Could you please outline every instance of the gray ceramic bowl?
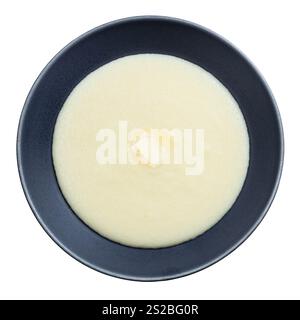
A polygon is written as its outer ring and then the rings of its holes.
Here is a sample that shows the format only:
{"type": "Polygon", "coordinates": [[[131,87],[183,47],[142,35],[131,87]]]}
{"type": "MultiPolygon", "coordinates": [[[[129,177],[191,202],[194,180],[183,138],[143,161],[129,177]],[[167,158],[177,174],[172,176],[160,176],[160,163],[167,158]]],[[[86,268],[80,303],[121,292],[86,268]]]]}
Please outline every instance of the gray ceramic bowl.
{"type": "Polygon", "coordinates": [[[98,27],[76,39],[55,56],[42,72],[33,86],[26,101],[20,120],[17,142],[17,153],[20,176],[25,194],[34,214],[44,229],[57,244],[73,257],[88,266],[104,273],[122,278],[147,281],[170,279],[193,273],[209,266],[224,257],[240,245],[253,231],[264,217],[274,197],[279,181],[283,160],[283,136],[279,113],[273,98],[266,84],[256,70],[242,54],[219,36],[195,24],[172,18],[147,16],[123,19],[98,27]],[[208,231],[194,239],[176,246],[160,249],[143,249],[128,247],[109,240],[94,232],[76,216],[65,200],[59,188],[54,171],[51,152],[53,131],[58,114],[66,99],[72,90],[84,77],[97,68],[117,58],[138,53],[156,53],[172,55],[182,58],[198,65],[209,71],[226,86],[238,103],[246,121],[250,139],[250,160],[248,172],[243,188],[233,206],[221,220],[208,231]]]}

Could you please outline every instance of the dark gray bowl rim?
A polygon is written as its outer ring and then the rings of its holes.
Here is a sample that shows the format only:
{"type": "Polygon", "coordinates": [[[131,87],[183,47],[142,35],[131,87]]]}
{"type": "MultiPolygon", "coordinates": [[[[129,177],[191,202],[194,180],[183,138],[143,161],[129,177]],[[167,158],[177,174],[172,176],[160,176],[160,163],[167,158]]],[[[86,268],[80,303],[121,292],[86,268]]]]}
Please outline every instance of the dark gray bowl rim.
{"type": "MultiPolygon", "coordinates": [[[[204,269],[219,261],[235,250],[238,247],[248,238],[261,222],[271,205],[277,191],[282,171],[284,154],[284,141],[282,125],[280,115],[275,101],[266,82],[247,57],[225,40],[215,33],[194,23],[189,22],[181,19],[162,16],[138,16],[125,18],[110,22],[95,28],[83,34],[71,42],[60,51],[47,65],[42,71],[33,85],[27,98],[21,114],[18,130],[17,141],[17,160],[19,173],[24,193],[33,213],[40,224],[53,241],[54,240],[62,249],[74,258],[85,265],[95,270],[115,277],[129,280],[144,281],[150,281],[167,280],[182,277],[204,269]],[[56,61],[62,57],[69,48],[81,42],[92,34],[101,32],[112,26],[127,24],[136,21],[136,22],[151,21],[163,22],[170,21],[176,24],[189,26],[202,32],[206,33],[210,36],[216,38],[231,48],[248,64],[253,68],[260,78],[269,94],[272,98],[273,107],[276,115],[280,138],[280,149],[278,157],[279,164],[272,192],[261,213],[257,218],[256,221],[248,231],[226,251],[206,263],[192,269],[182,270],[173,274],[169,274],[156,276],[151,275],[147,276],[131,275],[118,273],[94,264],[88,261],[69,248],[62,242],[58,239],[41,217],[39,212],[31,196],[30,186],[27,184],[23,166],[23,161],[22,136],[24,130],[25,115],[27,114],[30,107],[32,97],[41,79],[49,70],[56,61]]],[[[147,249],[139,249],[142,250],[149,250],[147,249]]]]}

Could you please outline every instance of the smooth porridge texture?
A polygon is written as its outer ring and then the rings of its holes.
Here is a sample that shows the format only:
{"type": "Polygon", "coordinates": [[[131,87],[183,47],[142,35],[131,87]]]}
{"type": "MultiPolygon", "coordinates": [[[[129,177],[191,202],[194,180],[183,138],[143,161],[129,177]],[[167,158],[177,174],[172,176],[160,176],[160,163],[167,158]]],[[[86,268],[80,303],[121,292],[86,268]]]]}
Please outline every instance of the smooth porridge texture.
{"type": "Polygon", "coordinates": [[[247,172],[249,156],[249,143],[246,125],[237,103],[226,88],[214,77],[203,69],[184,60],[170,56],[157,54],[139,54],[118,59],[92,72],[77,85],[67,99],[58,117],[53,138],[53,161],[59,185],[64,196],[76,214],[95,231],[111,240],[131,246],[140,247],[164,247],[177,244],[198,236],[219,221],[232,205],[240,192],[247,172]],[[117,164],[100,165],[96,159],[96,153],[99,143],[96,138],[99,129],[108,128],[118,131],[118,121],[128,121],[128,128],[157,128],[202,129],[204,133],[204,163],[203,172],[199,175],[190,176],[185,174],[186,164],[131,165],[117,164]]]}

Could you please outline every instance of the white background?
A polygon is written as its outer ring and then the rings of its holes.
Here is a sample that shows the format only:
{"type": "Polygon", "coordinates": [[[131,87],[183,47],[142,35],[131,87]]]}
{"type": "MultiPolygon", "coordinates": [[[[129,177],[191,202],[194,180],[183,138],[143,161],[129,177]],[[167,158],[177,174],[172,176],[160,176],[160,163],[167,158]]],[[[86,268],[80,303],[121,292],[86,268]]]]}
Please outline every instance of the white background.
{"type": "Polygon", "coordinates": [[[299,74],[300,42],[300,25],[298,1],[262,1],[170,0],[69,1],[55,0],[38,1],[29,0],[25,1],[2,1],[0,5],[0,56],[1,105],[0,110],[1,164],[0,169],[1,218],[0,223],[0,298],[5,299],[167,299],[247,299],[300,298],[300,210],[299,202],[300,154],[299,150],[300,110],[299,100],[300,84],[299,74]],[[79,263],[64,252],[46,235],[29,209],[21,188],[17,171],[15,144],[19,115],[29,89],[43,67],[59,50],[74,38],[97,25],[122,17],[146,14],[168,15],[193,21],[213,30],[228,39],[250,58],[265,77],[274,94],[281,112],[284,128],[286,149],[284,170],[277,196],[266,218],[250,238],[230,256],[204,271],[181,279],[164,282],[142,283],[116,279],[96,272],[79,263]]]}

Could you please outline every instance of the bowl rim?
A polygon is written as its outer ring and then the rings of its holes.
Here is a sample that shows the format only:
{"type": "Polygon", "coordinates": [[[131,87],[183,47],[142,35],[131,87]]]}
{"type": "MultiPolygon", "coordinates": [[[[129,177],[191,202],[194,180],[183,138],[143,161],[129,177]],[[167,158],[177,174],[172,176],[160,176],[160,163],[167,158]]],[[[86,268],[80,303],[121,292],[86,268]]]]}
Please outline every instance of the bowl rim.
{"type": "Polygon", "coordinates": [[[270,207],[274,199],[278,189],[283,168],[284,158],[284,135],[282,122],[278,107],[271,91],[267,83],[262,75],[249,58],[229,41],[215,32],[196,23],[179,18],[159,15],[142,15],[138,16],[133,16],[119,19],[108,22],[94,28],[80,35],[66,45],[50,60],[37,77],[32,86],[25,101],[20,117],[18,126],[16,142],[16,147],[17,165],[23,191],[27,201],[36,219],[51,239],[68,254],[84,265],[89,267],[94,270],[120,279],[138,281],[145,281],[149,282],[170,280],[180,278],[197,272],[203,270],[221,260],[227,256],[240,246],[254,231],[262,221],[270,207]],[[253,226],[245,235],[230,248],[214,259],[192,270],[188,270],[171,276],[165,276],[149,278],[150,277],[139,277],[129,276],[112,272],[108,270],[100,268],[87,261],[65,246],[64,243],[60,242],[50,230],[41,218],[31,198],[30,191],[26,183],[26,179],[24,175],[22,163],[21,137],[24,126],[25,116],[28,110],[31,98],[40,80],[48,71],[55,62],[60,57],[73,45],[81,41],[93,33],[98,32],[115,25],[136,21],[148,21],[146,20],[169,21],[190,26],[205,32],[223,42],[240,55],[242,59],[246,61],[251,66],[263,83],[271,98],[273,105],[279,130],[280,141],[279,166],[271,195],[263,210],[253,226]]]}

